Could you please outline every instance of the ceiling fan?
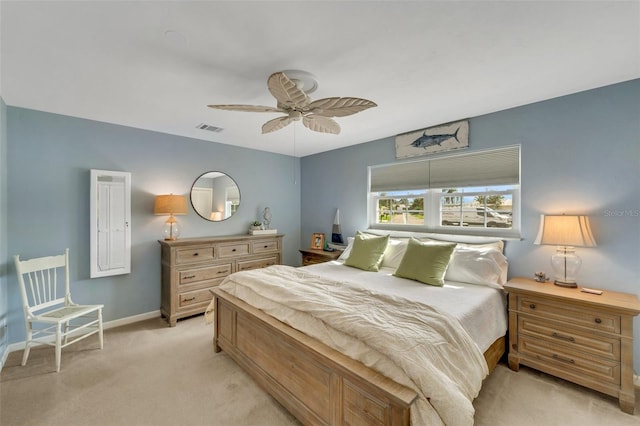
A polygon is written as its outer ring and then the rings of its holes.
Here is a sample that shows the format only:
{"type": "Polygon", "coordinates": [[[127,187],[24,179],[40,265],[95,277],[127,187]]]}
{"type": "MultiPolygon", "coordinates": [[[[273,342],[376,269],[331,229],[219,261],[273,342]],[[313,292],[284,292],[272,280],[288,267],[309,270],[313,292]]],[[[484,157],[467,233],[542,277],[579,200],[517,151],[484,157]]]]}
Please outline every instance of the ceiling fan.
{"type": "Polygon", "coordinates": [[[267,80],[268,89],[277,101],[277,107],[246,105],[207,105],[211,108],[234,111],[255,112],[279,112],[287,115],[267,121],[262,127],[263,134],[279,130],[288,125],[292,122],[302,120],[303,125],[313,131],[325,133],[339,134],[341,129],[338,123],[330,117],[341,117],[348,116],[372,107],[377,107],[376,103],[365,99],[349,97],[337,97],[325,98],[312,101],[307,94],[317,89],[317,83],[310,74],[300,71],[291,70],[272,73],[267,80]]]}

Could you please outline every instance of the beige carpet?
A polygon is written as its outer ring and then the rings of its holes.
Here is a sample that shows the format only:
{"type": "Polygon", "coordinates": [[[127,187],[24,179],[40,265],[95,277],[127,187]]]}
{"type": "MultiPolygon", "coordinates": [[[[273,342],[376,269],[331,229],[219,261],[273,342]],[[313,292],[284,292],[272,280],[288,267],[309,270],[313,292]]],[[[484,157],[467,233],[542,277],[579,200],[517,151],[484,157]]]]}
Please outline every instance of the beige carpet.
{"type": "MultiPolygon", "coordinates": [[[[0,426],[25,425],[193,425],[295,425],[299,424],[278,403],[266,394],[223,353],[213,353],[211,329],[200,316],[178,322],[177,328],[170,328],[159,318],[105,331],[105,350],[97,350],[97,339],[91,338],[63,350],[61,373],[55,373],[53,348],[33,349],[26,368],[20,366],[22,351],[11,353],[0,377],[0,426]]],[[[615,399],[525,368],[516,374],[500,364],[485,383],[480,395],[476,400],[476,425],[537,425],[640,425],[640,408],[633,417],[621,412],[615,399]]]]}

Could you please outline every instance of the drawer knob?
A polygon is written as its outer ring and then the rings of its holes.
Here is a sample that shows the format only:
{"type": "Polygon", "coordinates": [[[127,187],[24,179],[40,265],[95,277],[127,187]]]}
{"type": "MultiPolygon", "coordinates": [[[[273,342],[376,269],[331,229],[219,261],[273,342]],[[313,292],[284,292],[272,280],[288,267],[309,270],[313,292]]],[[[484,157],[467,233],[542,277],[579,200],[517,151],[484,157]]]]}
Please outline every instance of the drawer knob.
{"type": "Polygon", "coordinates": [[[602,320],[599,318],[595,318],[595,323],[600,324],[602,323],[602,320]]]}
{"type": "Polygon", "coordinates": [[[193,254],[193,256],[197,256],[200,254],[197,252],[193,254]]]}
{"type": "Polygon", "coordinates": [[[232,252],[236,252],[236,249],[234,248],[233,247],[232,252]]]}
{"type": "Polygon", "coordinates": [[[183,299],[183,302],[187,302],[192,301],[196,299],[195,297],[190,297],[192,298],[187,298],[183,299]]]}
{"type": "Polygon", "coordinates": [[[529,306],[530,309],[535,309],[536,307],[537,306],[533,303],[532,302],[529,306]]]}
{"type": "Polygon", "coordinates": [[[264,247],[266,250],[269,246],[268,245],[264,245],[263,249],[264,247]]]}

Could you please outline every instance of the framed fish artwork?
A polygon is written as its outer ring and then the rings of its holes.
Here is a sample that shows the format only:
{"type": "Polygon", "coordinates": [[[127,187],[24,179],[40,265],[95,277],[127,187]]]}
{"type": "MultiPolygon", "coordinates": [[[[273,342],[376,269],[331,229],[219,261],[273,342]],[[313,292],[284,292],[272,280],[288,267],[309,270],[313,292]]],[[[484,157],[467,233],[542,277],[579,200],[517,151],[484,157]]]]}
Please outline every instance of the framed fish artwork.
{"type": "Polygon", "coordinates": [[[407,133],[396,136],[396,159],[432,154],[453,150],[469,148],[469,124],[468,120],[462,120],[407,133]]]}

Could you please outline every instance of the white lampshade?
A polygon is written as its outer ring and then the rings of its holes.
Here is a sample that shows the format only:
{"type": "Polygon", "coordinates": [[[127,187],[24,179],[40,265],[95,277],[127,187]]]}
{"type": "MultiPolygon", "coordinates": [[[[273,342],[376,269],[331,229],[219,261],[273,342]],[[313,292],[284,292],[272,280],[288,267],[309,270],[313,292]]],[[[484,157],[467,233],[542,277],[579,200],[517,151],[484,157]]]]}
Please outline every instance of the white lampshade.
{"type": "Polygon", "coordinates": [[[551,259],[551,264],[554,270],[555,284],[567,287],[577,287],[576,278],[578,272],[581,266],[582,261],[575,253],[574,247],[595,247],[596,243],[591,231],[589,221],[587,216],[579,215],[541,215],[539,231],[534,244],[553,245],[557,246],[556,252],[551,259]]]}

